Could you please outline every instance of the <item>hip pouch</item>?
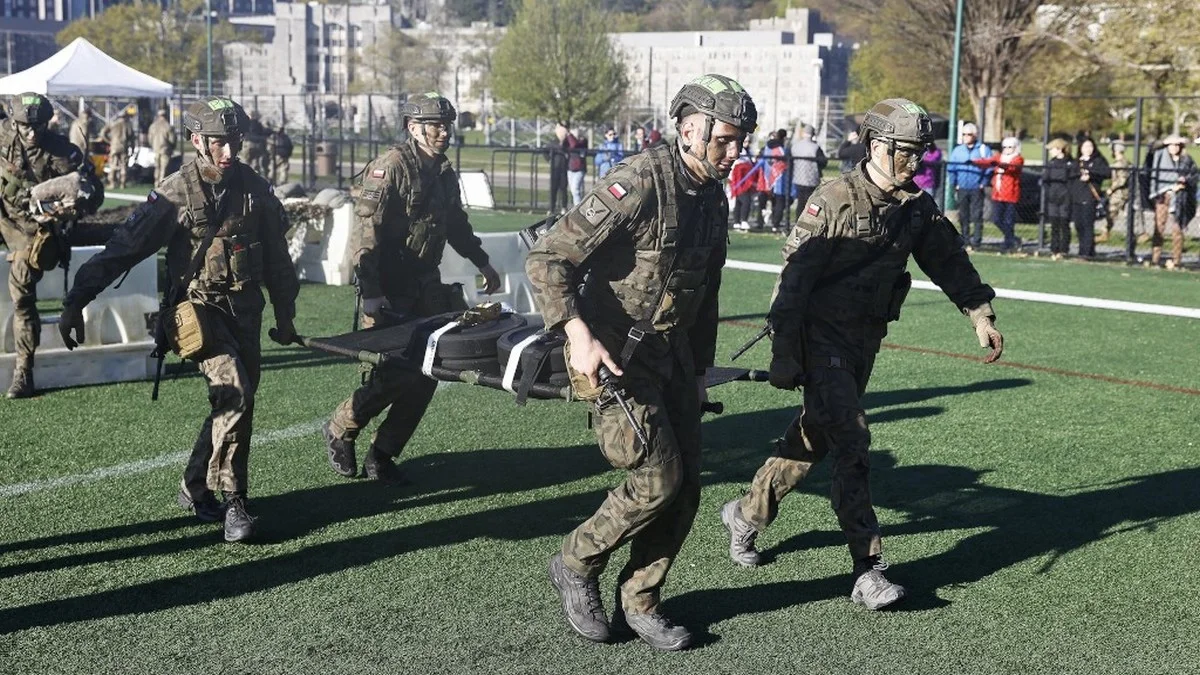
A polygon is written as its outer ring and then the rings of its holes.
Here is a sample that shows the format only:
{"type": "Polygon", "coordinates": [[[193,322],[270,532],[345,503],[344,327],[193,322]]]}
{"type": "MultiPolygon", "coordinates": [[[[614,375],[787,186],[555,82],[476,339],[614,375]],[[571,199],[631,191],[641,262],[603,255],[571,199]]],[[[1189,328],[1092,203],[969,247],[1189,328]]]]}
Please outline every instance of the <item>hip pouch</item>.
{"type": "Polygon", "coordinates": [[[885,319],[889,322],[899,320],[901,313],[901,308],[907,297],[912,285],[912,278],[910,273],[906,271],[897,278],[892,287],[890,293],[889,302],[887,306],[885,319]]]}
{"type": "Polygon", "coordinates": [[[28,252],[28,263],[32,268],[42,271],[51,271],[60,263],[60,253],[56,239],[47,229],[39,229],[31,240],[28,252]]]}
{"type": "Polygon", "coordinates": [[[211,347],[213,342],[211,320],[203,304],[186,299],[167,310],[163,318],[163,323],[171,350],[183,359],[200,360],[211,347]]]}

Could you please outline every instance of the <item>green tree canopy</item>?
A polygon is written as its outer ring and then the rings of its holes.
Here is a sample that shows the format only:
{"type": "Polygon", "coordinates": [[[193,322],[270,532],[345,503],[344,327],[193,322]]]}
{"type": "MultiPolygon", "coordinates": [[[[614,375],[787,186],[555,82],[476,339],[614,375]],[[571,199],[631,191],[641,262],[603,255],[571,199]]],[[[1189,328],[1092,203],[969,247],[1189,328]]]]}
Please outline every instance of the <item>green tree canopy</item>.
{"type": "MultiPolygon", "coordinates": [[[[183,84],[205,79],[207,75],[206,27],[204,23],[203,0],[178,0],[165,11],[156,3],[115,4],[93,18],[82,18],[68,24],[55,38],[63,46],[82,36],[117,60],[166,82],[183,84]]],[[[237,36],[232,26],[227,21],[216,21],[213,26],[214,62],[214,82],[223,76],[220,45],[228,41],[247,38],[237,36]]]]}
{"type": "Polygon", "coordinates": [[[541,116],[568,122],[598,122],[611,118],[624,98],[628,85],[624,64],[606,34],[608,28],[606,16],[591,0],[524,0],[513,23],[497,47],[493,59],[492,87],[495,96],[511,114],[523,117],[541,116]]]}

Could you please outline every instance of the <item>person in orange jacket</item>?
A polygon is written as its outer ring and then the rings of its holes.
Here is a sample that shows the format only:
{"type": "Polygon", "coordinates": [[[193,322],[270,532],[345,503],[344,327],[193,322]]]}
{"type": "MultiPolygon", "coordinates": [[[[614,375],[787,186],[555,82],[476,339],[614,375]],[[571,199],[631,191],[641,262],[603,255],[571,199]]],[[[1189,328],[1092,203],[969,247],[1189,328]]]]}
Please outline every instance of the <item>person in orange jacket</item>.
{"type": "Polygon", "coordinates": [[[992,188],[993,218],[1004,237],[1003,251],[1007,252],[1019,251],[1022,243],[1015,235],[1016,210],[1021,191],[1020,180],[1024,160],[1021,154],[1019,140],[1013,136],[1003,139],[1001,153],[989,157],[972,160],[972,163],[981,168],[993,168],[991,183],[992,188]]]}

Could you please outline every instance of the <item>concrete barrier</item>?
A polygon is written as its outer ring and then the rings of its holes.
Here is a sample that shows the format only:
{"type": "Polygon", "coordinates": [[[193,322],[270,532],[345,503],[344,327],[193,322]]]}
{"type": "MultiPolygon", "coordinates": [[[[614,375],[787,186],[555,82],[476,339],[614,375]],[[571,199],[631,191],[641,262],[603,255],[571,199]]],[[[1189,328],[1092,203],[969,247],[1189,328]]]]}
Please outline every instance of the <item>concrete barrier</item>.
{"type": "MultiPolygon", "coordinates": [[[[65,387],[121,381],[143,380],[153,375],[153,361],[148,358],[154,342],[146,318],[158,310],[157,259],[153,256],[135,266],[119,288],[108,287],[84,311],[86,341],[81,347],[69,352],[63,344],[57,328],[58,314],[42,314],[41,344],[36,353],[34,376],[37,389],[65,387]]],[[[0,292],[0,382],[7,384],[15,364],[12,302],[7,292],[0,292]]],[[[61,299],[63,295],[63,270],[57,269],[46,274],[38,287],[39,300],[61,299]]],[[[96,247],[75,247],[72,252],[71,283],[77,268],[104,248],[96,247]]],[[[10,264],[0,257],[0,273],[7,280],[10,264]]]]}

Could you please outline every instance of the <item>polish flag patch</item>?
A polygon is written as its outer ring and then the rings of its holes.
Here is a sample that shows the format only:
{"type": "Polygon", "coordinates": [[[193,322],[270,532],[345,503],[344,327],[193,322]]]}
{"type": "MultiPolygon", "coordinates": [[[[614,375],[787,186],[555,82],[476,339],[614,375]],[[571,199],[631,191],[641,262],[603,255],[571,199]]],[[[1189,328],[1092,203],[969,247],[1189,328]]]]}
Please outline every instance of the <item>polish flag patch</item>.
{"type": "Polygon", "coordinates": [[[160,197],[155,190],[151,190],[147,197],[147,202],[155,202],[160,197]]]}
{"type": "Polygon", "coordinates": [[[627,189],[618,183],[614,183],[607,188],[611,195],[612,195],[618,200],[623,199],[628,193],[627,189]]]}
{"type": "Polygon", "coordinates": [[[381,169],[374,169],[371,174],[373,178],[381,178],[385,177],[385,170],[381,169]]]}
{"type": "Polygon", "coordinates": [[[814,203],[809,203],[806,208],[806,213],[811,216],[815,217],[819,215],[821,211],[821,207],[814,203]]]}

